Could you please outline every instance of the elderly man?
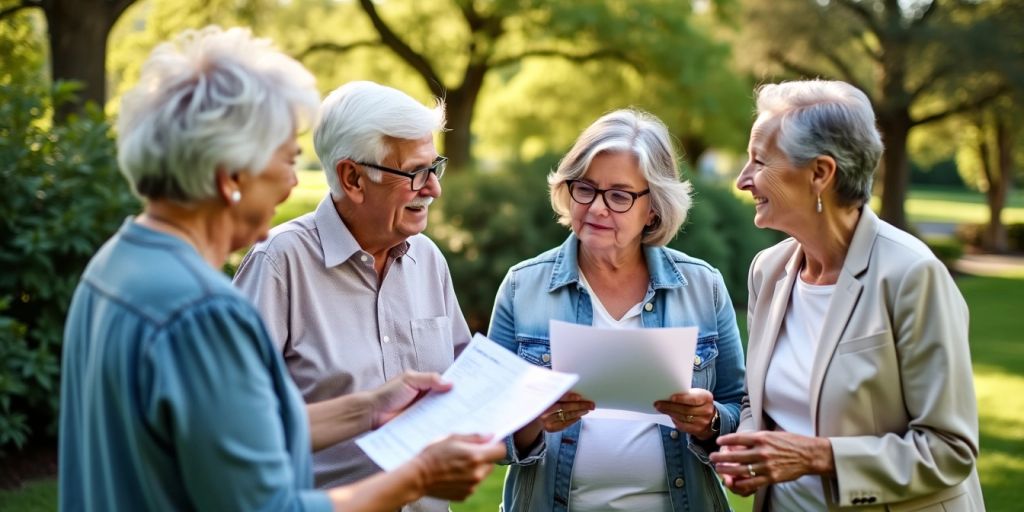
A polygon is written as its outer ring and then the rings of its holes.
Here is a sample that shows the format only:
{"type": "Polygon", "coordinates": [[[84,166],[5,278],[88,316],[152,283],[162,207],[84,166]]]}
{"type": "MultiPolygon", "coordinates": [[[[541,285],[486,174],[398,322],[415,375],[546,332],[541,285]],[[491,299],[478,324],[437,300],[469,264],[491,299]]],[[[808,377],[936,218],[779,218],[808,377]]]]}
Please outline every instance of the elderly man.
{"type": "MultiPolygon", "coordinates": [[[[432,135],[444,126],[444,104],[428,108],[398,90],[370,82],[351,82],[337,89],[324,100],[314,135],[315,150],[322,163],[331,192],[314,211],[274,228],[266,240],[254,246],[243,260],[235,277],[235,284],[255,302],[307,403],[314,403],[352,392],[373,389],[406,370],[444,372],[471,337],[455,296],[447,263],[434,243],[421,233],[426,228],[429,204],[442,193],[440,182],[447,161],[435,149],[432,135]]],[[[328,487],[355,481],[379,470],[353,442],[344,442],[314,453],[314,468],[317,487],[328,487]]],[[[421,499],[406,510],[448,510],[446,502],[421,499]]]]}

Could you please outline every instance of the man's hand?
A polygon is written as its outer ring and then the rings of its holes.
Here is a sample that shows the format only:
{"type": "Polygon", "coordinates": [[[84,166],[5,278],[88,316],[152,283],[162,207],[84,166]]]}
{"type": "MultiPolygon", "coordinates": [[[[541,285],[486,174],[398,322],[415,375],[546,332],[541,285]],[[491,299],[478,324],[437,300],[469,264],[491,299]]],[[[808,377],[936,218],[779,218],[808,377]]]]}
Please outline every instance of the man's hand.
{"type": "Polygon", "coordinates": [[[439,374],[408,371],[398,377],[389,381],[382,386],[370,392],[372,412],[372,429],[378,428],[395,417],[422,396],[431,391],[445,392],[451,389],[453,384],[443,381],[439,374]]]}

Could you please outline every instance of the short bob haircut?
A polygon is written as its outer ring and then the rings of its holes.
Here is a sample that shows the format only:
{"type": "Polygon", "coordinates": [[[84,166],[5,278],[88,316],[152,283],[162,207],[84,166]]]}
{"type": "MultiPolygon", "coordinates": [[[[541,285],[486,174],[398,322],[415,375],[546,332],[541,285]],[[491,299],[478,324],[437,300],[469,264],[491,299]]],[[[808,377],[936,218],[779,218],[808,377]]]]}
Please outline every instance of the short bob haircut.
{"type": "Polygon", "coordinates": [[[567,226],[571,225],[570,198],[566,181],[584,177],[594,157],[602,153],[625,152],[635,156],[640,170],[650,189],[651,207],[655,213],[655,223],[650,227],[645,229],[641,241],[644,245],[663,246],[673,239],[686,219],[691,203],[691,184],[687,181],[680,181],[677,155],[666,127],[659,119],[650,113],[633,109],[622,109],[605,114],[583,132],[555,170],[548,177],[552,207],[558,216],[558,222],[567,226]]]}
{"type": "Polygon", "coordinates": [[[831,156],[837,164],[835,187],[838,202],[842,206],[861,206],[870,200],[873,176],[883,150],[883,144],[875,123],[875,116],[869,100],[863,92],[847,83],[839,81],[807,80],[763,85],[756,90],[757,115],[777,117],[779,121],[776,140],[779,148],[795,166],[802,166],[821,155],[831,156]]]}
{"type": "MultiPolygon", "coordinates": [[[[346,159],[380,164],[392,150],[388,139],[418,140],[444,129],[445,121],[445,104],[438,98],[433,109],[426,107],[402,91],[368,81],[354,81],[341,86],[328,95],[321,106],[319,124],[314,130],[314,149],[320,160],[333,197],[340,198],[342,193],[336,170],[338,162],[346,159]]],[[[382,179],[381,171],[367,167],[366,172],[369,179],[378,182],[382,179]]]]}
{"type": "Polygon", "coordinates": [[[216,197],[216,174],[220,168],[232,175],[241,172],[257,174],[265,169],[277,148],[313,121],[319,101],[314,77],[299,63],[275,49],[270,41],[253,37],[248,29],[210,26],[199,30],[187,30],[172,41],[157,46],[144,64],[139,83],[123,97],[118,124],[118,160],[121,169],[136,194],[148,199],[165,199],[187,206],[216,197]]]}

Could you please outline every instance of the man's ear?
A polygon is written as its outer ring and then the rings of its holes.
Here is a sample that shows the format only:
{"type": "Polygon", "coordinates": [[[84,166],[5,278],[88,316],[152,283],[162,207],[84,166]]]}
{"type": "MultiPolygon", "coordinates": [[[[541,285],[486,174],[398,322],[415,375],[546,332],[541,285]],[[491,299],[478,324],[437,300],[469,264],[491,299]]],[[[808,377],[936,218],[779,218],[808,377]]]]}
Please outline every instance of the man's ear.
{"type": "Polygon", "coordinates": [[[340,161],[336,164],[335,171],[342,193],[351,201],[358,204],[363,202],[365,194],[365,186],[367,179],[362,173],[359,168],[352,160],[345,159],[340,161]]]}
{"type": "Polygon", "coordinates": [[[826,155],[820,155],[811,162],[812,180],[811,184],[813,191],[817,195],[824,194],[834,181],[836,177],[837,165],[833,157],[826,155]]]}

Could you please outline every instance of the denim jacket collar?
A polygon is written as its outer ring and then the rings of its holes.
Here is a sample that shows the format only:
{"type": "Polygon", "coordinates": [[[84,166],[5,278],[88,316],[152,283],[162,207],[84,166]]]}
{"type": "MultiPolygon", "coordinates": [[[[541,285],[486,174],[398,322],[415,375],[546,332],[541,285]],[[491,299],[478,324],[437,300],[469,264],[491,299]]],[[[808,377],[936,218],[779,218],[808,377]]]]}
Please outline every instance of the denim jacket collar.
{"type": "MultiPolygon", "coordinates": [[[[687,286],[687,280],[673,261],[670,254],[662,247],[658,246],[642,245],[651,281],[651,289],[669,289],[687,286]]],[[[579,238],[572,232],[556,253],[549,286],[548,293],[553,292],[559,288],[579,281],[579,269],[578,262],[579,238]]]]}

